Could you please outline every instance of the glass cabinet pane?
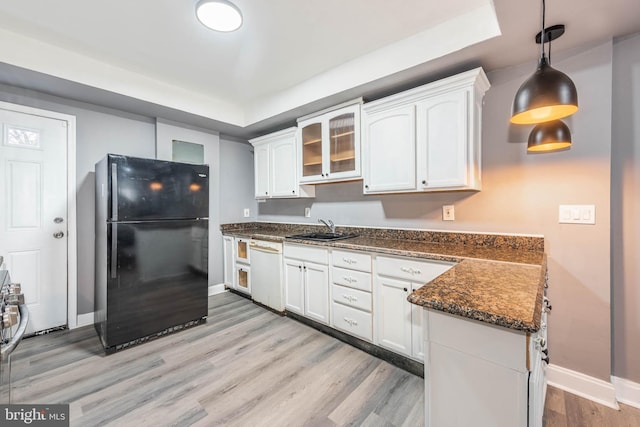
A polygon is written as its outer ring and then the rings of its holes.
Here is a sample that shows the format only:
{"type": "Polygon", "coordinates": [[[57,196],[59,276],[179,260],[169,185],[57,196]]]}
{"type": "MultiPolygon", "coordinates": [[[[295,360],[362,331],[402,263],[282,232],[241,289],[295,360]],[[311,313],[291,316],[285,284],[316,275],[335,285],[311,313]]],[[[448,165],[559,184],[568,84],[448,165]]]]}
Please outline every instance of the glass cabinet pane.
{"type": "Polygon", "coordinates": [[[302,172],[303,176],[318,176],[322,174],[322,127],[320,123],[314,123],[302,128],[302,161],[303,165],[302,172]]]}
{"type": "Polygon", "coordinates": [[[237,280],[238,286],[247,289],[249,288],[249,284],[248,273],[247,271],[241,268],[239,269],[238,270],[238,275],[237,280]]]}
{"type": "Polygon", "coordinates": [[[355,129],[354,127],[355,117],[353,113],[348,113],[333,118],[329,121],[330,151],[330,172],[335,173],[355,170],[356,165],[355,146],[355,129]]]}

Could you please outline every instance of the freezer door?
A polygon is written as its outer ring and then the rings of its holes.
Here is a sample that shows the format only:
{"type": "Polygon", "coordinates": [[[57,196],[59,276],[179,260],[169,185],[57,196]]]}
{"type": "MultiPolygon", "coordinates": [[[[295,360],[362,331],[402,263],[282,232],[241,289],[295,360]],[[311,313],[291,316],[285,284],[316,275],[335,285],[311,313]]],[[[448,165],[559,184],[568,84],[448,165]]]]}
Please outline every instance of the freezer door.
{"type": "Polygon", "coordinates": [[[208,287],[207,272],[208,250],[208,220],[175,220],[131,223],[113,223],[109,224],[107,268],[108,272],[104,347],[111,347],[163,331],[168,328],[208,316],[208,287]]]}
{"type": "Polygon", "coordinates": [[[108,165],[109,189],[110,195],[108,205],[110,221],[117,221],[167,219],[209,218],[209,167],[205,165],[196,165],[151,159],[144,159],[110,154],[108,165]]]}

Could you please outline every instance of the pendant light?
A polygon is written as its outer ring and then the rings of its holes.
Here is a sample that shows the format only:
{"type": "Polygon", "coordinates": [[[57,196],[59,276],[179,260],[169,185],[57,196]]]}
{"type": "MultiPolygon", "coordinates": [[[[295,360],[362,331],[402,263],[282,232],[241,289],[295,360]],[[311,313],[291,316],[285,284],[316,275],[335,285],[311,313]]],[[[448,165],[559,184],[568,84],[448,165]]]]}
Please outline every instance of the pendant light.
{"type": "Polygon", "coordinates": [[[200,0],[196,6],[196,16],[201,23],[207,27],[216,31],[225,32],[229,32],[234,31],[241,27],[243,19],[241,12],[236,5],[227,0],[200,0]]]}
{"type": "Polygon", "coordinates": [[[559,119],[574,114],[578,109],[578,102],[577,91],[573,82],[567,75],[551,67],[545,55],[544,44],[560,36],[564,31],[564,25],[561,33],[546,32],[544,25],[545,21],[545,0],[542,0],[542,10],[541,55],[536,72],[527,80],[523,83],[517,92],[513,104],[511,122],[515,124],[534,124],[559,119]]]}
{"type": "Polygon", "coordinates": [[[571,146],[571,134],[569,129],[565,123],[560,120],[554,120],[549,122],[541,123],[534,127],[529,136],[527,151],[535,153],[556,151],[568,148],[571,146]]]}

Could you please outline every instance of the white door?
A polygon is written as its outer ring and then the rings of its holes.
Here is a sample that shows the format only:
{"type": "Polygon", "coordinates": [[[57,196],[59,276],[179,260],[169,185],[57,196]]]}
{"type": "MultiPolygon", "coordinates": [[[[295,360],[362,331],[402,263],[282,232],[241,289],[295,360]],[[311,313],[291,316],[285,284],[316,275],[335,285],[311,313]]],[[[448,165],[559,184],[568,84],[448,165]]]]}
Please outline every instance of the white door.
{"type": "Polygon", "coordinates": [[[467,91],[458,91],[433,97],[419,103],[417,108],[418,136],[417,151],[416,155],[418,160],[418,178],[421,189],[436,188],[461,187],[468,185],[467,168],[468,160],[467,145],[468,139],[468,100],[467,91]]]}
{"type": "Polygon", "coordinates": [[[304,312],[305,316],[322,323],[329,324],[329,294],[328,271],[328,266],[307,262],[305,262],[303,269],[305,279],[305,308],[304,312]]]}
{"type": "Polygon", "coordinates": [[[284,261],[285,272],[284,276],[285,284],[285,308],[290,311],[300,314],[304,314],[304,279],[302,269],[302,262],[285,258],[284,261]]]}
{"type": "Polygon", "coordinates": [[[0,255],[4,255],[12,280],[21,283],[26,302],[31,316],[27,333],[49,329],[67,324],[67,154],[67,121],[0,109],[0,122],[2,126],[2,140],[0,146],[0,255]]]}
{"type": "Polygon", "coordinates": [[[272,191],[271,196],[276,197],[290,197],[297,194],[296,179],[297,181],[295,136],[291,135],[286,137],[282,140],[271,143],[271,162],[270,181],[272,185],[272,191]]]}
{"type": "Polygon", "coordinates": [[[409,294],[410,282],[389,278],[381,276],[377,276],[376,283],[378,294],[378,299],[376,316],[378,325],[378,344],[396,352],[411,356],[411,305],[406,299],[409,294]]]}

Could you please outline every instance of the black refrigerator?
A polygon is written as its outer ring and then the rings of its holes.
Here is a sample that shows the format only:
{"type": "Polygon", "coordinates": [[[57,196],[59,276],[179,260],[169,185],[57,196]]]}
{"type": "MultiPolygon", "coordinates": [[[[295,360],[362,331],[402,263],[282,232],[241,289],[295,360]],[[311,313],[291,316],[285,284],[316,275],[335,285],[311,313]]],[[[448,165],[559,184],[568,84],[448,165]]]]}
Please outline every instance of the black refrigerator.
{"type": "Polygon", "coordinates": [[[209,166],[197,165],[109,154],[95,166],[96,200],[95,326],[106,352],[110,353],[164,334],[200,323],[206,319],[208,308],[208,258],[209,166]]]}

